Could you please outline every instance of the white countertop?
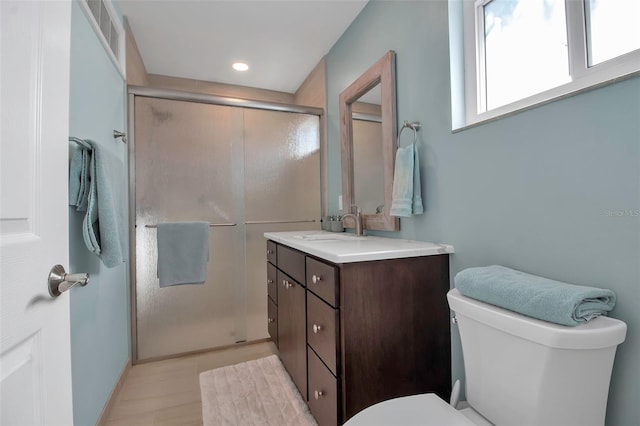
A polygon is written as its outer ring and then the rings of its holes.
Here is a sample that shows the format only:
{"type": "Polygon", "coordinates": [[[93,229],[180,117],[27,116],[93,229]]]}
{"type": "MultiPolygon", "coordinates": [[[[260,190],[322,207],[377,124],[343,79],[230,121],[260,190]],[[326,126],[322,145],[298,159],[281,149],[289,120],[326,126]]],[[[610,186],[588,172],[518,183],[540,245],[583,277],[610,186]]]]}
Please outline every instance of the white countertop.
{"type": "Polygon", "coordinates": [[[389,259],[425,256],[454,253],[454,248],[450,245],[425,242],[403,239],[388,238],[372,236],[357,237],[353,234],[347,233],[337,233],[314,230],[309,231],[269,232],[263,233],[266,238],[335,263],[345,263],[389,259]]]}

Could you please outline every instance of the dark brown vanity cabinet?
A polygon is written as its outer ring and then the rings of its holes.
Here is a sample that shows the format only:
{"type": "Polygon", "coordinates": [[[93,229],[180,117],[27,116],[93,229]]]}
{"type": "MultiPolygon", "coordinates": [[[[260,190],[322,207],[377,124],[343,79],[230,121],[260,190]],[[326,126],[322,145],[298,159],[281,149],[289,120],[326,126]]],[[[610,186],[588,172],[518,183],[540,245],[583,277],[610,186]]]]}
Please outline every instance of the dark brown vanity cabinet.
{"type": "Polygon", "coordinates": [[[447,254],[406,258],[335,264],[277,243],[276,258],[267,268],[275,267],[277,275],[277,337],[280,357],[320,425],[342,424],[364,408],[387,399],[421,393],[433,392],[447,400],[451,390],[449,309],[446,300],[446,293],[449,289],[449,260],[447,254]]]}

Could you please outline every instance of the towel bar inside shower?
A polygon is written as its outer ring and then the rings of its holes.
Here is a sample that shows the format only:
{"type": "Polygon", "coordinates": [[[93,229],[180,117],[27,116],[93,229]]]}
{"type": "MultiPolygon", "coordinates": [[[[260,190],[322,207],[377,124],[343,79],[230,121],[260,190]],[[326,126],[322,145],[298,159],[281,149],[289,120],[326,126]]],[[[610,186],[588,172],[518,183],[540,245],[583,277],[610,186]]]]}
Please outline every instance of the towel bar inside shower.
{"type": "MultiPolygon", "coordinates": [[[[245,224],[275,224],[298,223],[312,223],[317,221],[314,219],[308,219],[304,220],[275,220],[253,221],[246,221],[245,224]]],[[[231,226],[237,226],[237,223],[210,223],[209,225],[210,227],[231,226]]],[[[144,228],[157,228],[157,225],[153,224],[153,225],[146,224],[144,228]]]]}
{"type": "MultiPolygon", "coordinates": [[[[235,226],[237,226],[237,224],[236,223],[209,223],[209,226],[212,227],[235,226]]],[[[144,228],[157,228],[157,225],[153,224],[153,225],[148,224],[144,226],[146,227],[144,228]]]]}
{"type": "Polygon", "coordinates": [[[258,224],[277,224],[298,223],[312,223],[317,221],[314,219],[304,219],[302,220],[268,220],[250,221],[246,221],[245,224],[253,225],[258,224]]]}

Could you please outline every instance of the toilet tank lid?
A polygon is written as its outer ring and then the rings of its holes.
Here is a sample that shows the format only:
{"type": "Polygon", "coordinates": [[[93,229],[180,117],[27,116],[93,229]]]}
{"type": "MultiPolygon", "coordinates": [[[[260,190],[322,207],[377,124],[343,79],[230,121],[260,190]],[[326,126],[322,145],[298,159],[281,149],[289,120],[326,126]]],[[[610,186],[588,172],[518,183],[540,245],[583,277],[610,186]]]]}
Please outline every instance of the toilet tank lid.
{"type": "Polygon", "coordinates": [[[552,323],[533,318],[467,297],[454,288],[448,292],[447,297],[451,310],[460,316],[464,316],[499,330],[549,347],[567,349],[594,349],[611,347],[620,344],[625,340],[627,328],[625,322],[612,318],[602,316],[575,327],[566,326],[552,323]]]}

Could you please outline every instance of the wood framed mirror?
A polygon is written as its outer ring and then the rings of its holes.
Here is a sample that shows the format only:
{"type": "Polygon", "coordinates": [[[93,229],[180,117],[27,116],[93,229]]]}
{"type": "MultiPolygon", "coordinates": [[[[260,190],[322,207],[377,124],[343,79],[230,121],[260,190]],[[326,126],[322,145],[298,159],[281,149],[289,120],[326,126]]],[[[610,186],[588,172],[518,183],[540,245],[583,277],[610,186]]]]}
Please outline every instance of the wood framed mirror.
{"type": "MultiPolygon", "coordinates": [[[[342,199],[344,213],[351,213],[354,205],[362,210],[364,229],[391,231],[399,231],[399,219],[390,215],[397,131],[396,106],[395,51],[389,51],[340,94],[339,101],[341,139],[342,199]],[[378,125],[360,125],[359,121],[380,124],[378,125]]],[[[354,221],[350,218],[345,220],[345,227],[355,227],[354,221]]]]}

